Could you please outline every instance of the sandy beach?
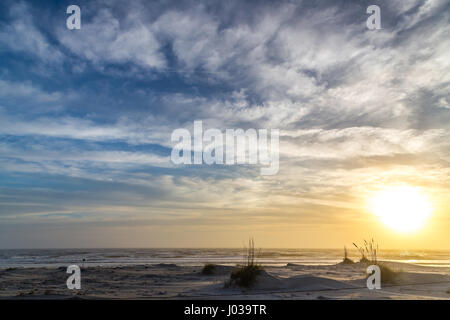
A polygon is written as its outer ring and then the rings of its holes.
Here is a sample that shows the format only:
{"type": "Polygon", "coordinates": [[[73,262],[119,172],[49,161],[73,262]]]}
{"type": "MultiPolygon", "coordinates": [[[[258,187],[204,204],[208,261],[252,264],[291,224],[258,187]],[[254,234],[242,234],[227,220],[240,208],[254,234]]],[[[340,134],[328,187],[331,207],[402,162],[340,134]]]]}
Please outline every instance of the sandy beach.
{"type": "Polygon", "coordinates": [[[393,284],[383,284],[380,290],[367,290],[364,271],[366,265],[360,263],[350,264],[339,264],[324,266],[311,266],[295,264],[288,264],[284,266],[266,266],[258,277],[255,285],[250,289],[244,289],[234,286],[224,286],[235,266],[216,266],[213,275],[205,275],[201,273],[202,266],[178,266],[174,264],[163,264],[105,267],[100,266],[83,268],[81,272],[81,280],[82,286],[80,290],[68,290],[66,286],[68,275],[65,268],[9,268],[0,270],[0,299],[244,299],[414,299],[450,299],[450,267],[430,267],[404,263],[386,262],[389,267],[398,272],[393,284]]]}

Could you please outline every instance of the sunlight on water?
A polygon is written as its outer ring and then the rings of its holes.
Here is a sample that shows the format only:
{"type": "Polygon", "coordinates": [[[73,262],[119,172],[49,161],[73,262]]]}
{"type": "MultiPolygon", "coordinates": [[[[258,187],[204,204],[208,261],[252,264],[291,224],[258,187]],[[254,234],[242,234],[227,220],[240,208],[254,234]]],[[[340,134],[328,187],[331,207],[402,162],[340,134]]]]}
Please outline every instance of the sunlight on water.
{"type": "MultiPolygon", "coordinates": [[[[24,249],[22,250],[0,250],[0,268],[17,267],[64,266],[71,264],[83,264],[87,266],[126,265],[170,263],[181,265],[202,265],[206,263],[211,263],[227,265],[234,265],[242,263],[243,259],[242,249],[36,249],[32,250],[24,249]]],[[[262,249],[258,257],[258,263],[266,265],[285,265],[289,263],[308,265],[329,265],[339,263],[342,259],[343,253],[341,249],[262,249]]],[[[429,251],[411,252],[388,250],[386,252],[382,252],[380,258],[384,260],[438,267],[450,267],[450,251],[429,251]]],[[[358,254],[354,251],[349,251],[350,259],[358,260],[358,254]]]]}

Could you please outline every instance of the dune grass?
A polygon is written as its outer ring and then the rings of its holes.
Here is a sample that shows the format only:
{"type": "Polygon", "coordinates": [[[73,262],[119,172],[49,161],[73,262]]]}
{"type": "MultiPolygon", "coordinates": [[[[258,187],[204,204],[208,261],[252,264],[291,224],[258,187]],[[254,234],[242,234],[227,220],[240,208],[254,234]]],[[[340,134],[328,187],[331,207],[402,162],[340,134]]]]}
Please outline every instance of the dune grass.
{"type": "Polygon", "coordinates": [[[344,255],[343,264],[354,264],[354,261],[348,258],[348,252],[346,247],[344,245],[344,255]]]}
{"type": "Polygon", "coordinates": [[[361,254],[360,263],[376,265],[380,268],[381,276],[381,283],[395,283],[397,275],[401,271],[396,271],[389,267],[385,264],[378,261],[379,246],[378,245],[373,238],[369,241],[364,240],[364,246],[359,246],[354,243],[353,244],[358,250],[361,254]]]}
{"type": "Polygon", "coordinates": [[[202,269],[201,273],[204,275],[210,275],[214,274],[215,268],[216,270],[216,265],[214,264],[206,264],[202,269]]]}
{"type": "Polygon", "coordinates": [[[250,265],[248,266],[243,266],[233,271],[230,276],[230,284],[235,284],[241,287],[248,288],[252,287],[256,282],[257,275],[261,273],[262,269],[262,267],[258,265],[250,265]]]}
{"type": "Polygon", "coordinates": [[[395,284],[396,282],[396,278],[399,272],[399,271],[394,270],[384,264],[379,263],[377,264],[380,268],[381,274],[381,283],[386,283],[395,284]]]}
{"type": "Polygon", "coordinates": [[[229,286],[233,284],[245,288],[249,288],[253,286],[256,282],[257,277],[264,268],[256,263],[256,256],[254,243],[254,239],[249,239],[249,247],[244,249],[244,264],[233,271],[230,275],[230,280],[224,285],[229,286]]]}
{"type": "Polygon", "coordinates": [[[372,237],[372,241],[368,241],[364,240],[364,246],[358,246],[357,244],[353,243],[353,244],[361,254],[361,257],[359,262],[365,262],[363,263],[369,262],[373,264],[377,264],[377,254],[379,250],[378,245],[374,240],[372,237]]]}

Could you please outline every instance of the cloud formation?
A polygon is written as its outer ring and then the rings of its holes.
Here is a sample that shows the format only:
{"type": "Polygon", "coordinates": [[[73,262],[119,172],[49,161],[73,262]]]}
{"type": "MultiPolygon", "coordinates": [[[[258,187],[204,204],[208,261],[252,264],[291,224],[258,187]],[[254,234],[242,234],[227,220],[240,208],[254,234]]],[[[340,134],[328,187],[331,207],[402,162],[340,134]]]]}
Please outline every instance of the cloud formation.
{"type": "Polygon", "coordinates": [[[164,2],[82,1],[82,29],[69,31],[65,27],[65,7],[58,5],[39,6],[24,2],[7,1],[1,5],[0,38],[0,174],[3,178],[0,217],[9,224],[40,223],[70,223],[81,220],[91,223],[119,223],[134,219],[148,225],[233,223],[236,218],[252,219],[254,225],[295,222],[304,226],[327,224],[345,225],[347,219],[368,220],[361,207],[367,191],[383,183],[405,182],[430,187],[431,192],[442,195],[448,194],[450,163],[450,78],[448,1],[415,0],[398,2],[381,1],[383,29],[372,31],[366,29],[365,3],[360,1],[294,1],[245,3],[241,1],[186,1],[164,2]],[[247,166],[174,166],[169,162],[171,132],[177,128],[192,128],[193,120],[202,120],[206,128],[280,128],[280,170],[277,176],[260,178],[258,168],[247,166]]]}

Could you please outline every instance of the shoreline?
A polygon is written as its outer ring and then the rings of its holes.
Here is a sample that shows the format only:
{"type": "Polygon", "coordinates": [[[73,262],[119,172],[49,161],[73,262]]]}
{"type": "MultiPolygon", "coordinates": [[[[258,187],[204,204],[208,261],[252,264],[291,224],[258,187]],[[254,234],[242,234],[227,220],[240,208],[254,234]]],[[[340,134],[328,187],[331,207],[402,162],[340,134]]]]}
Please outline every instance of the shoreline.
{"type": "Polygon", "coordinates": [[[225,288],[224,284],[235,267],[219,265],[213,275],[202,275],[200,266],[181,266],[173,264],[164,264],[104,267],[85,267],[81,269],[81,281],[82,285],[80,290],[68,290],[65,283],[69,276],[65,267],[13,268],[0,270],[0,299],[172,299],[379,299],[450,299],[450,294],[446,293],[450,286],[450,267],[428,267],[411,264],[391,262],[382,262],[398,272],[396,284],[383,284],[381,290],[367,290],[363,263],[314,266],[291,263],[284,266],[264,266],[264,272],[260,275],[254,287],[250,289],[235,287],[225,288]]]}

